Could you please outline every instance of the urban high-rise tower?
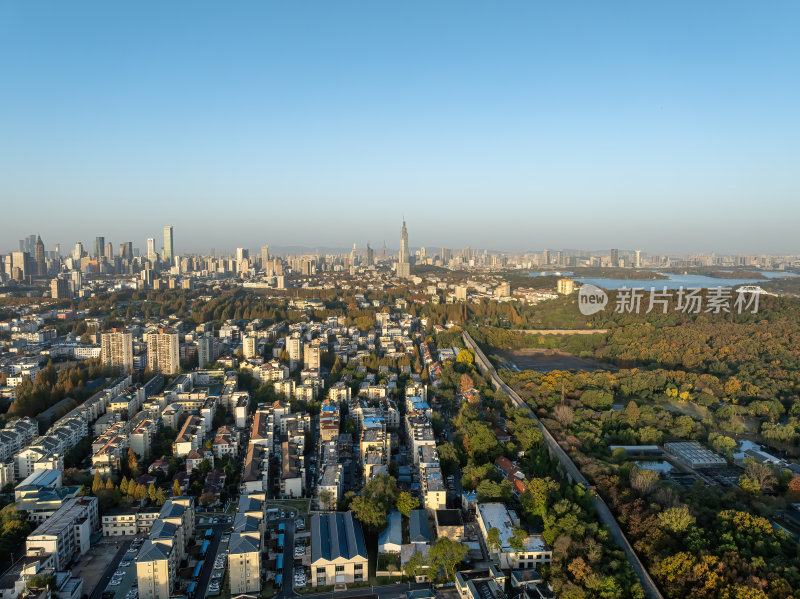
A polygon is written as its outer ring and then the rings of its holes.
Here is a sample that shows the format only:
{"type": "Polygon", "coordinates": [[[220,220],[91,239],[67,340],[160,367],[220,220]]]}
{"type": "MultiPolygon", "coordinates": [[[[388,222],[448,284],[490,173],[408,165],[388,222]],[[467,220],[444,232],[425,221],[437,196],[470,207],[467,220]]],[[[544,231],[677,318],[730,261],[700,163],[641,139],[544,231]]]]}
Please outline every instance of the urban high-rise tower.
{"type": "Polygon", "coordinates": [[[410,260],[408,242],[408,234],[405,221],[404,219],[401,231],[401,243],[397,266],[397,277],[400,278],[406,279],[410,277],[410,260]]]}
{"type": "Polygon", "coordinates": [[[174,256],[173,251],[173,226],[165,226],[163,232],[164,230],[164,237],[163,258],[165,261],[172,262],[174,256]]]}
{"type": "Polygon", "coordinates": [[[35,244],[35,260],[37,268],[37,276],[44,276],[46,273],[46,269],[45,250],[44,245],[40,236],[39,235],[35,244]]]}

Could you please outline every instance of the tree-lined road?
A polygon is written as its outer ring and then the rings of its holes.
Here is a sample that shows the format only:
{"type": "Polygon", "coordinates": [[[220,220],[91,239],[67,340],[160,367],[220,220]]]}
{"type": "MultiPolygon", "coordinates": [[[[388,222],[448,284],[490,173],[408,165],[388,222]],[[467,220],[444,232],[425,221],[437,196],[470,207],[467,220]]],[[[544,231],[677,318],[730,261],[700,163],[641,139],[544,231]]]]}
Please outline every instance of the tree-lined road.
{"type": "MultiPolygon", "coordinates": [[[[551,455],[556,458],[570,480],[590,487],[588,482],[574,463],[547,428],[538,419],[531,408],[520,398],[518,394],[503,381],[477,344],[465,329],[462,334],[463,339],[467,347],[475,353],[477,366],[482,374],[489,374],[495,390],[503,390],[519,408],[526,410],[537,423],[551,455]]],[[[596,492],[592,491],[593,504],[601,522],[608,527],[615,542],[624,550],[633,570],[637,575],[648,599],[664,599],[655,583],[624,534],[604,500],[596,492]]]]}

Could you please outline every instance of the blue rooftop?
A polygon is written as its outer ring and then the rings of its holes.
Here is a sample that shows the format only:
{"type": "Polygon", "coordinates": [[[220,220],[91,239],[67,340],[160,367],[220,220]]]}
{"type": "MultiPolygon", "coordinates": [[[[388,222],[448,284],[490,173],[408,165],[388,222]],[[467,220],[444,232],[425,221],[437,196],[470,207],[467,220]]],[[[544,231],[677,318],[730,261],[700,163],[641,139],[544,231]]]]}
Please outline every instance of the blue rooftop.
{"type": "Polygon", "coordinates": [[[395,509],[388,514],[387,517],[388,526],[379,533],[378,540],[379,551],[382,546],[389,544],[398,546],[402,545],[402,520],[400,512],[395,509]]]}

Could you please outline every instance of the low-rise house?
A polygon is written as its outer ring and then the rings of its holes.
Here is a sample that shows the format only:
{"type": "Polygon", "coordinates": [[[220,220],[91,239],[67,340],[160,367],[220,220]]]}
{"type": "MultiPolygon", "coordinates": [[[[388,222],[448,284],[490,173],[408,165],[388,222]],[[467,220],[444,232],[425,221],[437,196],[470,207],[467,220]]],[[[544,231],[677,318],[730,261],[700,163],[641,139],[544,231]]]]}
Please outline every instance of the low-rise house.
{"type": "Polygon", "coordinates": [[[402,544],[402,514],[396,509],[387,514],[387,521],[388,525],[379,533],[378,540],[378,554],[395,553],[400,553],[402,544]]]}
{"type": "Polygon", "coordinates": [[[205,431],[202,417],[195,415],[190,415],[185,422],[173,444],[173,455],[180,457],[188,455],[193,449],[196,450],[202,447],[205,431]]]}
{"type": "Polygon", "coordinates": [[[409,514],[409,539],[411,544],[430,544],[432,541],[432,537],[426,510],[411,510],[409,514]]]}

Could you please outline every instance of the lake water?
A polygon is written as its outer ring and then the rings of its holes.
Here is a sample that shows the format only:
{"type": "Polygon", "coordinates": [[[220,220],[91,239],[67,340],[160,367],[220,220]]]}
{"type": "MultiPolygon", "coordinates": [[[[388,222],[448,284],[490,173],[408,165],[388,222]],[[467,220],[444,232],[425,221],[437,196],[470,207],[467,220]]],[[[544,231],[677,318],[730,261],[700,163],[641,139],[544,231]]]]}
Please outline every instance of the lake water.
{"type": "MultiPolygon", "coordinates": [[[[655,280],[641,280],[575,277],[575,281],[592,284],[605,289],[612,290],[623,288],[648,289],[653,288],[657,289],[700,288],[731,287],[742,285],[763,283],[765,279],[730,279],[686,274],[680,275],[661,272],[669,279],[655,280]]],[[[774,279],[795,276],[791,273],[773,272],[762,272],[761,274],[768,279],[774,279]]]]}

